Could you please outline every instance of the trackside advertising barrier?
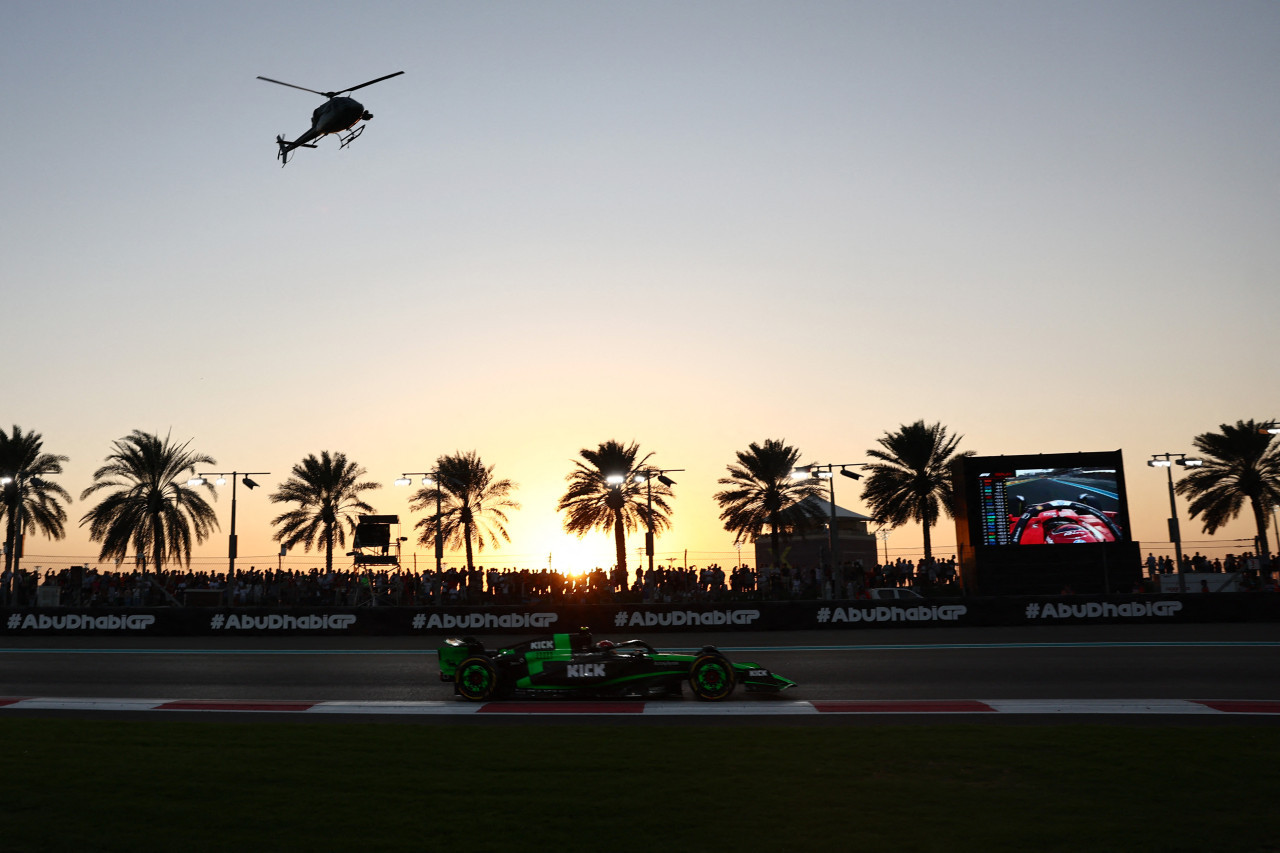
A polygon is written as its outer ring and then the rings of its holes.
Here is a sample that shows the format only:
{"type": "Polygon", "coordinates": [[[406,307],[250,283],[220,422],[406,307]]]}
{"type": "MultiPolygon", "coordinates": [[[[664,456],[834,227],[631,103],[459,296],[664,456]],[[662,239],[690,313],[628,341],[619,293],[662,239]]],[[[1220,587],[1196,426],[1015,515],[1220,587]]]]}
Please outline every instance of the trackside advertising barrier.
{"type": "Polygon", "coordinates": [[[1280,621],[1280,594],[1251,592],[1227,594],[949,598],[885,601],[728,602],[713,604],[537,604],[529,606],[300,608],[147,608],[108,610],[41,608],[0,610],[0,635],[7,637],[50,635],[180,636],[390,635],[436,637],[449,635],[540,634],[587,628],[600,635],[641,634],[648,632],[686,632],[716,633],[770,630],[891,630],[896,628],[1103,624],[1147,624],[1280,621]]]}

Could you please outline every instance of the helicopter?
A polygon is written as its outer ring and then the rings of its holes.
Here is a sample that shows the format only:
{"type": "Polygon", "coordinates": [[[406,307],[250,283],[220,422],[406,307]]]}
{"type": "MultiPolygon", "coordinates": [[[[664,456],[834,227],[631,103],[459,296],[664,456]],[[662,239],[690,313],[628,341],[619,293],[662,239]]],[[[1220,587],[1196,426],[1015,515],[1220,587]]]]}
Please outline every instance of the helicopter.
{"type": "Polygon", "coordinates": [[[343,90],[322,92],[261,76],[257,79],[313,93],[329,99],[313,111],[311,128],[292,142],[279,135],[275,138],[279,148],[277,156],[287,166],[290,152],[300,147],[317,148],[310,141],[329,134],[341,134],[346,131],[352,131],[340,137],[340,148],[344,148],[361,135],[366,125],[355,128],[357,122],[370,120],[373,116],[358,102],[351,97],[339,96],[403,74],[399,71],[343,90]]]}

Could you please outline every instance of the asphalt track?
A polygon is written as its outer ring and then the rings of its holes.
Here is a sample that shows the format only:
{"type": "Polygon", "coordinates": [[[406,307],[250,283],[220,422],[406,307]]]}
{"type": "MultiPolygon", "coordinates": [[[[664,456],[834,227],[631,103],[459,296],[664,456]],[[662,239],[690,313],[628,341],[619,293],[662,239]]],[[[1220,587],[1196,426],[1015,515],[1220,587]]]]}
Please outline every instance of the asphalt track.
{"type": "MultiPolygon", "coordinates": [[[[736,661],[756,661],[800,683],[780,696],[739,693],[724,703],[700,703],[691,699],[642,702],[567,703],[554,701],[473,705],[453,698],[451,685],[438,682],[434,650],[438,640],[418,637],[262,637],[206,638],[10,637],[0,649],[0,715],[167,717],[197,714],[202,718],[371,719],[482,724],[541,721],[826,723],[975,721],[1035,723],[1081,721],[1144,725],[1235,723],[1280,726],[1280,625],[1060,626],[1034,628],[851,630],[752,633],[644,634],[644,639],[661,649],[688,650],[713,642],[736,661]]],[[[504,638],[481,637],[492,645],[504,638]]]]}

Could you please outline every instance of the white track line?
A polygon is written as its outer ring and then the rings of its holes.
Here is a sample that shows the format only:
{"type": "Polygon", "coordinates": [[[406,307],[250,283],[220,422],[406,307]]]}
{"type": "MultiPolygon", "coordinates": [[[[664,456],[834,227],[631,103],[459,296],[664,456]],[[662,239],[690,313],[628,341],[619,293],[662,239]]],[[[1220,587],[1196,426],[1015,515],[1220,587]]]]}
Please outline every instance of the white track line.
{"type": "Polygon", "coordinates": [[[992,701],[988,703],[995,711],[1003,713],[1034,714],[1217,714],[1225,713],[1199,703],[1183,700],[1010,700],[1006,701],[992,701]]]}
{"type": "Polygon", "coordinates": [[[481,706],[473,703],[465,703],[466,707],[458,708],[459,702],[451,701],[402,702],[398,701],[376,702],[336,701],[319,702],[306,712],[317,714],[374,714],[397,715],[453,715],[477,712],[481,706]]]}

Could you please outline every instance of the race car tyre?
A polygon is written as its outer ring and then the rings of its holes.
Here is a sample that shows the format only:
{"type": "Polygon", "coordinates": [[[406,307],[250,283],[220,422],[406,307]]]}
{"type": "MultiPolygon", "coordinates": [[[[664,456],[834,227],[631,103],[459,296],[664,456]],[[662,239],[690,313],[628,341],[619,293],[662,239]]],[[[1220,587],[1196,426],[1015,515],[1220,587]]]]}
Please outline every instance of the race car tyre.
{"type": "Polygon", "coordinates": [[[698,657],[691,665],[688,678],[693,694],[697,699],[705,701],[720,701],[730,696],[736,685],[735,673],[731,664],[723,656],[716,654],[705,654],[698,657]]]}
{"type": "Polygon", "coordinates": [[[493,663],[488,657],[475,656],[466,659],[457,667],[454,677],[455,688],[459,696],[471,701],[486,701],[494,697],[498,691],[499,682],[497,670],[493,663]]]}

